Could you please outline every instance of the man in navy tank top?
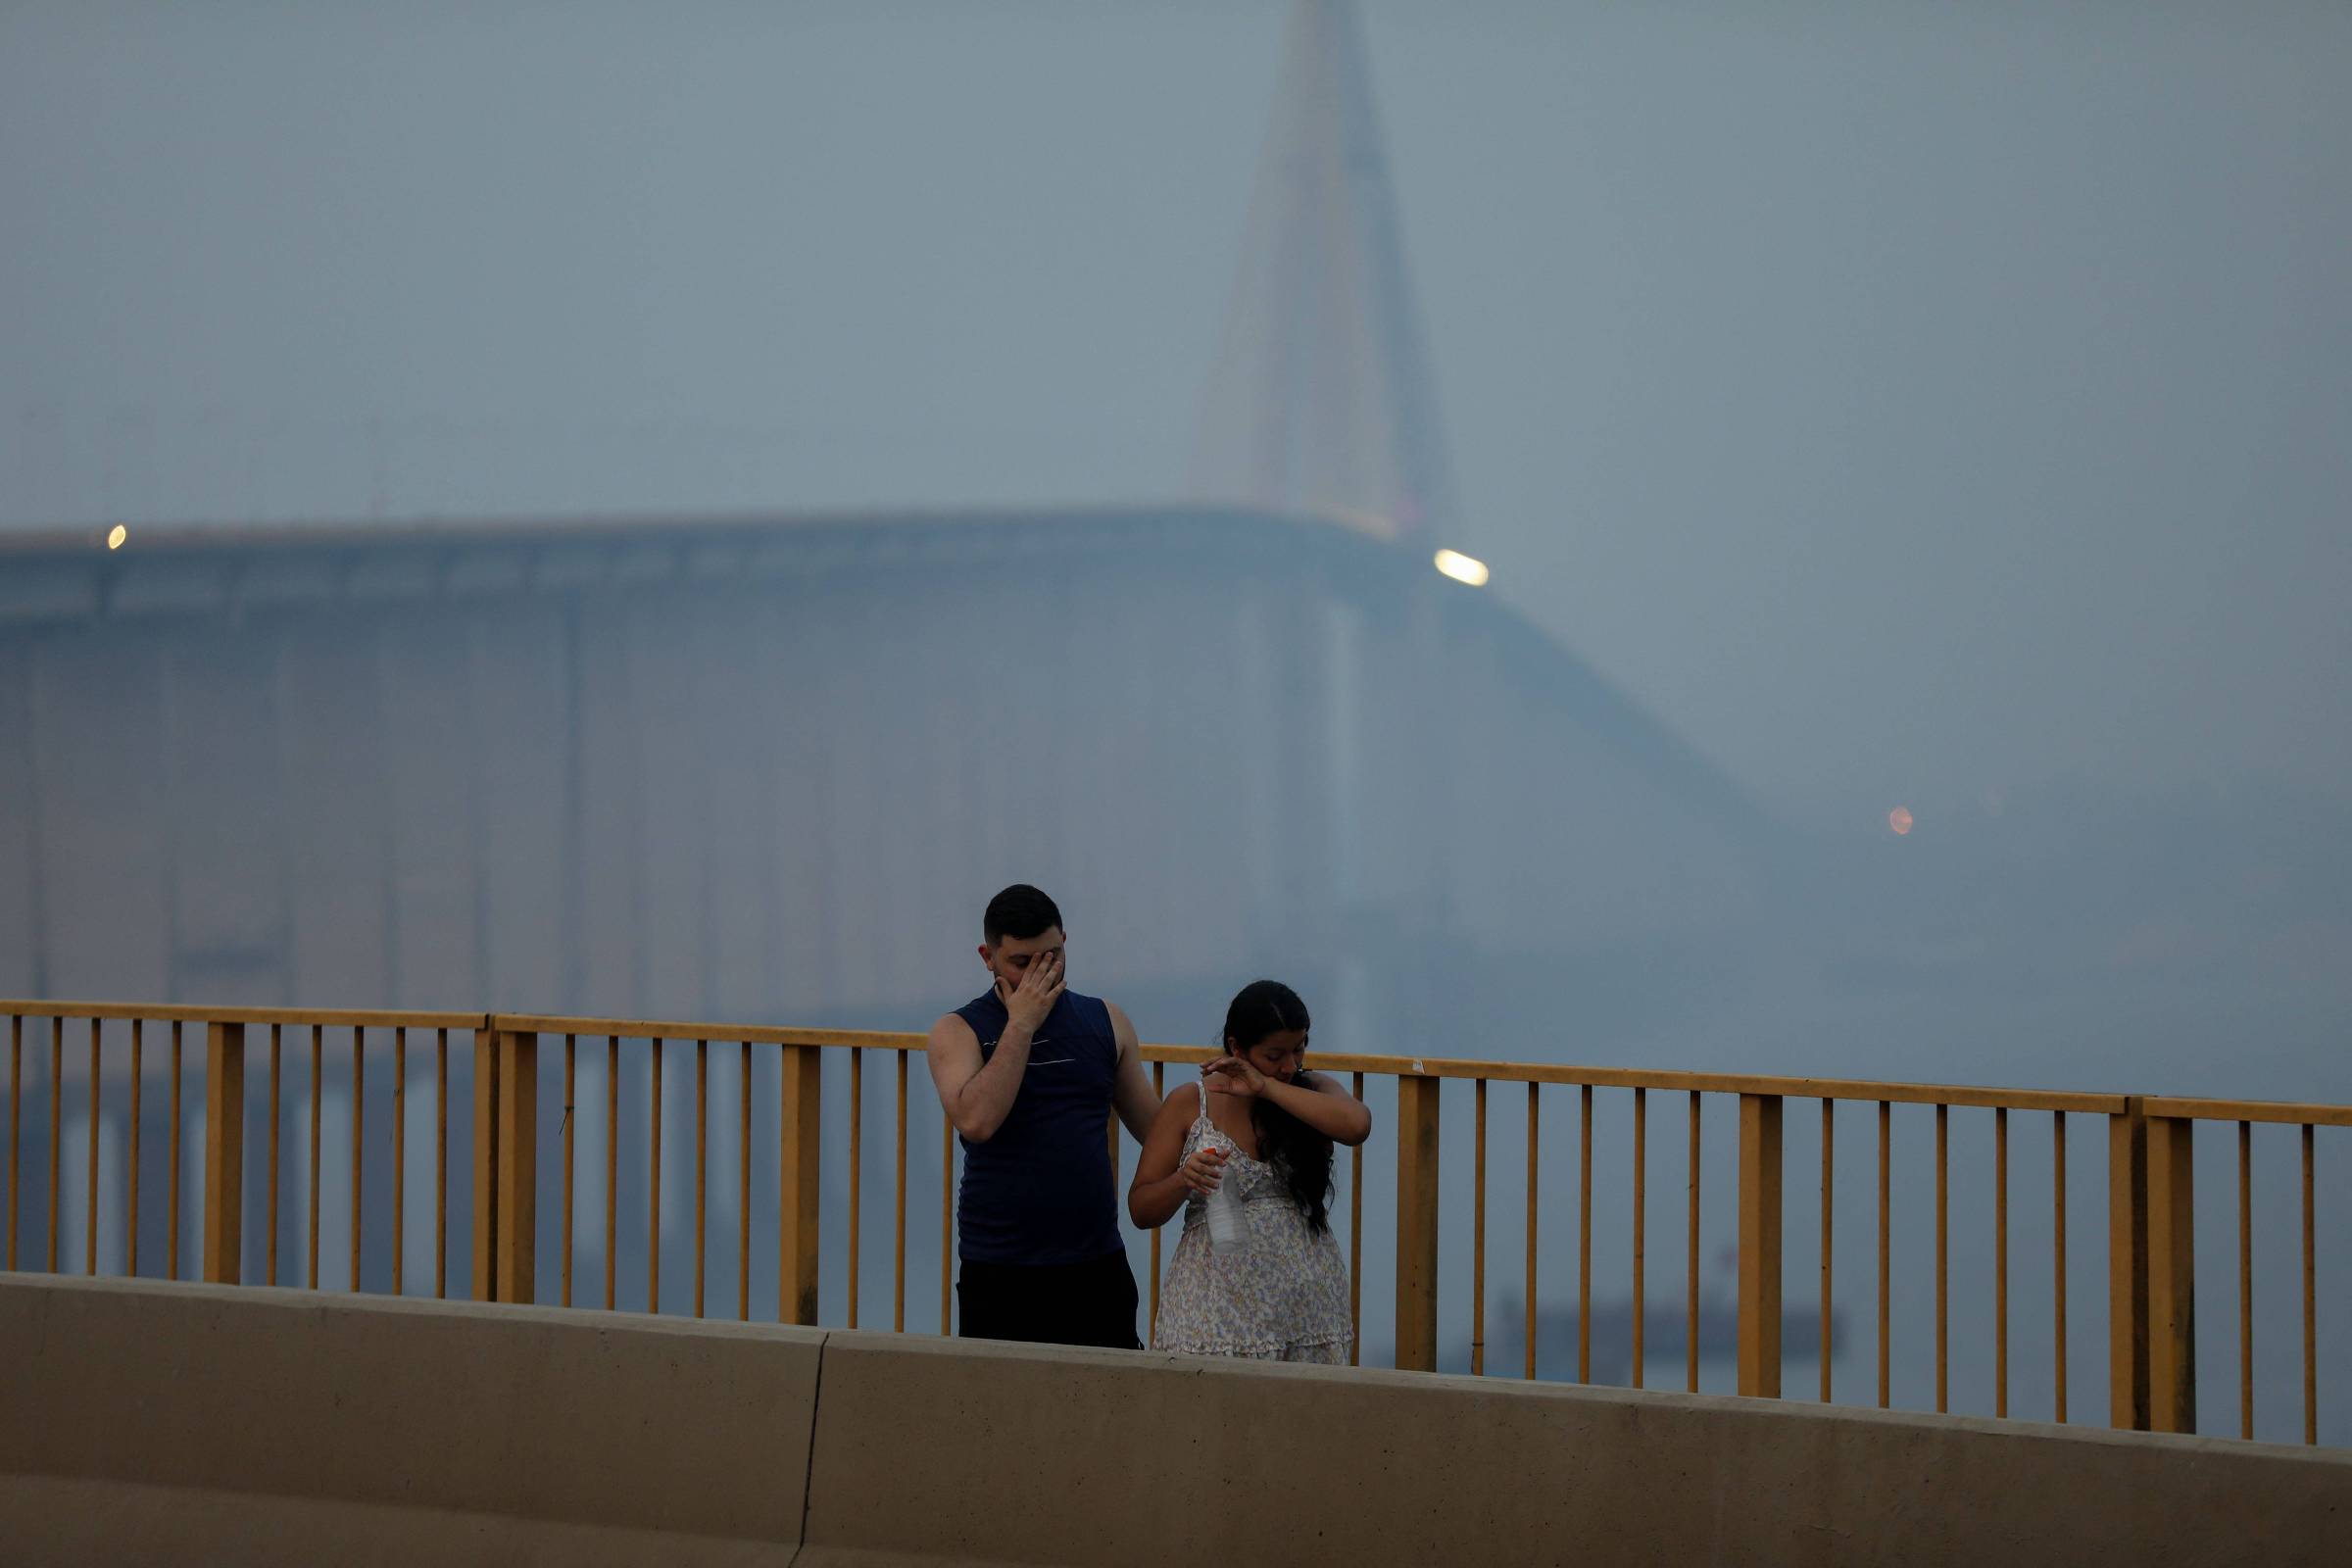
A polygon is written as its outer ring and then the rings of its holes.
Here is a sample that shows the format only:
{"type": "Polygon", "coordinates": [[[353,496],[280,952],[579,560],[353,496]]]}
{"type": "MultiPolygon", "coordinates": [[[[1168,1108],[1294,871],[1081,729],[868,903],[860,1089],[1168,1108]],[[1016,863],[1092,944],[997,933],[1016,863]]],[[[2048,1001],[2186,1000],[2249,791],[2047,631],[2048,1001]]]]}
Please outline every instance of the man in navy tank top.
{"type": "Polygon", "coordinates": [[[1157,1109],[1133,1026],[1117,1005],[1064,990],[1065,941],[1060,912],[1051,898],[1032,886],[1014,885],[996,896],[985,909],[981,957],[992,978],[989,991],[937,1021],[930,1030],[927,1056],[935,1087],[965,1151],[958,1205],[960,1334],[975,1338],[1137,1348],[1137,1288],[1121,1239],[1106,1127],[1112,1110],[1140,1145],[1157,1109]]]}

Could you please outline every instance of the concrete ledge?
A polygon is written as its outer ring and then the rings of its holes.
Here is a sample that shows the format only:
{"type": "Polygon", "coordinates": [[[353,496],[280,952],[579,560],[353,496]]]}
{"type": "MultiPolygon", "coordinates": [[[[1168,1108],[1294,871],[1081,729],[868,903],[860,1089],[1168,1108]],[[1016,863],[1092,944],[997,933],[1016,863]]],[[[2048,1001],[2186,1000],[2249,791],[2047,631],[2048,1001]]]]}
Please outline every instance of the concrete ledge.
{"type": "Polygon", "coordinates": [[[0,1276],[0,1473],[509,1516],[576,1525],[798,1544],[822,1333],[772,1327],[695,1325],[638,1315],[416,1301],[266,1289],[0,1276]]]}
{"type": "Polygon", "coordinates": [[[345,1568],[410,1568],[418,1563],[487,1563],[571,1568],[632,1568],[655,1562],[669,1568],[790,1568],[798,1546],[439,1509],[49,1477],[0,1476],[0,1517],[7,1545],[0,1558],[12,1564],[153,1564],[160,1568],[184,1568],[193,1563],[234,1563],[246,1568],[311,1568],[329,1563],[345,1568]]]}
{"type": "Polygon", "coordinates": [[[12,1564],[100,1560],[798,1563],[808,1568],[913,1568],[917,1564],[1494,1563],[1988,1564],[2018,1568],[2094,1561],[2280,1565],[2352,1563],[2352,1453],[1782,1403],[660,1319],[630,1315],[0,1273],[0,1555],[12,1564]]]}
{"type": "Polygon", "coordinates": [[[1002,1560],[1040,1563],[1488,1563],[1996,1564],[2006,1568],[2100,1561],[2209,1564],[2352,1563],[2352,1454],[1772,1402],[1106,1352],[1057,1351],[837,1333],[827,1341],[804,1565],[1002,1560]]]}

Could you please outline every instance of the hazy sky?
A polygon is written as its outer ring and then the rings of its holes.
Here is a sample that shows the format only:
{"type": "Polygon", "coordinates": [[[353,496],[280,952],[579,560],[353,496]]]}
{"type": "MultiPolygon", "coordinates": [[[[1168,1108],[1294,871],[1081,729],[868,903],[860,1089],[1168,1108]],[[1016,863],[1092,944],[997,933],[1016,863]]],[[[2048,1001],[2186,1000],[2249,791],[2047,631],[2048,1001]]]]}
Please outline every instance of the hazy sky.
{"type": "MultiPolygon", "coordinates": [[[[1922,814],[2050,784],[2167,794],[2258,778],[2352,801],[2352,527],[2351,7],[1803,4],[1675,6],[1371,2],[1365,29],[1471,545],[1494,561],[1497,586],[1772,802],[1808,820],[1869,823],[1899,798],[1922,814]]],[[[1283,3],[320,4],[0,5],[0,523],[1136,499],[1175,493],[1232,278],[1279,57],[1283,3]]]]}

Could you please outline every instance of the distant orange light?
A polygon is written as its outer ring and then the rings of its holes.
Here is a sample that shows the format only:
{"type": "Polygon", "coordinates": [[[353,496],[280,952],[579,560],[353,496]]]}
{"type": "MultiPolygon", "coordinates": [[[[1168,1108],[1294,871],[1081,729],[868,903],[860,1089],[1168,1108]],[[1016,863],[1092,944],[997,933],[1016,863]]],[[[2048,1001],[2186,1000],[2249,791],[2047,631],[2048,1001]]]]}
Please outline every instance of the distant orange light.
{"type": "Polygon", "coordinates": [[[1914,814],[1906,808],[1898,807],[1889,811],[1887,818],[1888,825],[1897,836],[1910,834],[1914,824],[1914,814]]]}

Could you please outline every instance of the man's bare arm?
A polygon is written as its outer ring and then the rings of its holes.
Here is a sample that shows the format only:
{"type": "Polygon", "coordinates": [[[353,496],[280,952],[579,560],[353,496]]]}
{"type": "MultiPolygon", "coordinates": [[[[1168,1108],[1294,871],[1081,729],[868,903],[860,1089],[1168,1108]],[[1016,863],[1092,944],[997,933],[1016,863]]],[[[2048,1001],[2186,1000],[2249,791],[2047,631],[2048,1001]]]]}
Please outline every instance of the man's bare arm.
{"type": "Polygon", "coordinates": [[[1035,1031],[1061,993],[1061,964],[1050,956],[1031,963],[1019,986],[1006,998],[1008,1020],[993,1054],[983,1065],[977,1037],[958,1015],[946,1014],[930,1028],[926,1057],[943,1108],[959,1134],[972,1143],[985,1143],[1000,1128],[1016,1099],[1026,1071],[1035,1031]]]}
{"type": "Polygon", "coordinates": [[[1118,1048],[1112,1098],[1115,1114],[1140,1145],[1148,1140],[1160,1104],[1160,1097],[1152,1088],[1140,1056],[1140,1043],[1132,1022],[1118,1005],[1105,1003],[1118,1048]]]}
{"type": "Polygon", "coordinates": [[[1008,1028],[988,1064],[982,1064],[977,1038],[961,1018],[952,1013],[938,1019],[930,1028],[926,1055],[930,1073],[944,1110],[959,1134],[974,1143],[985,1142],[1002,1125],[1017,1092],[1029,1053],[1027,1038],[1016,1039],[1008,1028]]]}

